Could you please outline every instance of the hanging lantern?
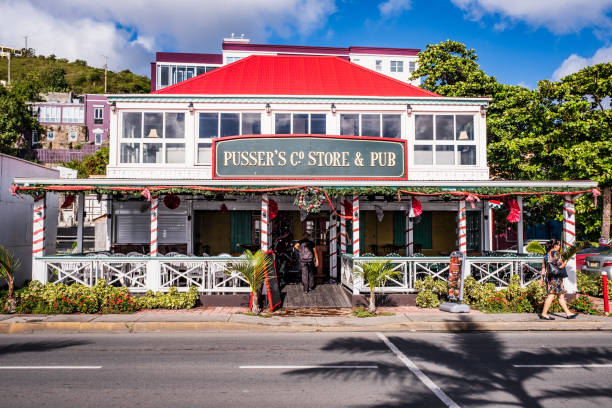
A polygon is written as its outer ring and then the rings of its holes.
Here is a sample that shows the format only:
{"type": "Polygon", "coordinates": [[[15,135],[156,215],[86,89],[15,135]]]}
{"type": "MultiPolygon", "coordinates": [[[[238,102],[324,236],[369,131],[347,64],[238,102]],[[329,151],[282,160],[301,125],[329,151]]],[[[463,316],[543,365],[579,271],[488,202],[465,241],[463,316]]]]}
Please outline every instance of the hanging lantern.
{"type": "Polygon", "coordinates": [[[164,197],[163,201],[166,207],[172,210],[177,209],[180,205],[180,198],[175,194],[171,194],[164,196],[164,197]]]}
{"type": "Polygon", "coordinates": [[[420,202],[417,198],[413,197],[412,198],[412,207],[410,211],[409,216],[410,218],[414,218],[419,217],[422,213],[422,206],[420,202]]]}

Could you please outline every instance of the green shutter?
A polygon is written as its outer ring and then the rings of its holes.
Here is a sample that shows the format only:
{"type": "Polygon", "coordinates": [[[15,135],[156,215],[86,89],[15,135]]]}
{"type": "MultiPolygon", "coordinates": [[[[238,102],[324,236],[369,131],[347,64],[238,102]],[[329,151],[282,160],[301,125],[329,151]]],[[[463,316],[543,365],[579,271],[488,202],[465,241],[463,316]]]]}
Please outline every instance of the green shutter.
{"type": "Polygon", "coordinates": [[[230,244],[231,252],[241,252],[245,250],[239,244],[251,244],[252,228],[251,211],[230,211],[230,244]]]}
{"type": "Polygon", "coordinates": [[[420,217],[420,221],[418,223],[414,223],[413,237],[415,248],[428,249],[432,249],[432,212],[428,211],[423,211],[420,217]]]}
{"type": "Polygon", "coordinates": [[[393,236],[393,241],[394,245],[400,246],[405,246],[406,242],[405,241],[406,236],[405,232],[406,228],[406,213],[403,211],[394,211],[393,236]]]}
{"type": "Polygon", "coordinates": [[[480,251],[480,211],[467,211],[466,225],[467,227],[467,251],[480,251]]]}
{"type": "Polygon", "coordinates": [[[360,217],[362,213],[363,215],[360,219],[360,229],[359,233],[360,247],[360,254],[364,254],[366,252],[365,249],[365,239],[366,221],[365,212],[360,210],[360,217]]]}

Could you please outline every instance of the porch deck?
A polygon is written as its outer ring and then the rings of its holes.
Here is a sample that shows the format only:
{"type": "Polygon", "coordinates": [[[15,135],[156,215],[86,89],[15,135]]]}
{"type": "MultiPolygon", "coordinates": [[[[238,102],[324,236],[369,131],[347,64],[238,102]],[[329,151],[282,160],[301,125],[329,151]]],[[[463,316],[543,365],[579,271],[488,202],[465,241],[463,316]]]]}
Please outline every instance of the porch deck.
{"type": "Polygon", "coordinates": [[[304,294],[302,284],[288,284],[281,291],[283,298],[283,308],[351,308],[352,304],[347,292],[341,285],[335,284],[325,284],[317,285],[314,290],[304,294]]]}

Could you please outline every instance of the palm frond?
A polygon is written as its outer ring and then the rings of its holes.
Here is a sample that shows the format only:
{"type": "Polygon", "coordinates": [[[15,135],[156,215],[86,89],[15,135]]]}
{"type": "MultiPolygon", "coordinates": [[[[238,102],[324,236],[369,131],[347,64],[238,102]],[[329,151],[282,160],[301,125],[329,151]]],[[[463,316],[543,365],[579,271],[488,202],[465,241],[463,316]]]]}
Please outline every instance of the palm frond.
{"type": "Polygon", "coordinates": [[[21,261],[14,254],[14,253],[2,245],[0,245],[0,277],[5,278],[13,277],[21,268],[21,261]]]}
{"type": "Polygon", "coordinates": [[[229,267],[228,273],[236,272],[243,276],[250,286],[252,291],[255,292],[259,290],[265,281],[266,275],[266,271],[269,271],[272,265],[270,257],[260,250],[254,253],[249,250],[246,250],[243,255],[244,260],[238,262],[232,263],[229,267]]]}
{"type": "Polygon", "coordinates": [[[401,275],[398,271],[393,270],[393,266],[389,260],[374,260],[370,261],[365,261],[357,263],[359,268],[355,268],[355,274],[362,276],[365,281],[367,282],[371,289],[382,286],[390,279],[398,277],[401,275]]]}
{"type": "Polygon", "coordinates": [[[566,247],[562,250],[562,254],[561,254],[563,261],[566,261],[572,258],[577,252],[586,247],[591,245],[595,246],[599,246],[599,244],[592,245],[594,244],[588,241],[576,241],[573,246],[566,247]]]}
{"type": "Polygon", "coordinates": [[[546,254],[546,250],[545,248],[540,242],[536,241],[533,241],[529,242],[525,249],[527,252],[542,255],[546,254]]]}

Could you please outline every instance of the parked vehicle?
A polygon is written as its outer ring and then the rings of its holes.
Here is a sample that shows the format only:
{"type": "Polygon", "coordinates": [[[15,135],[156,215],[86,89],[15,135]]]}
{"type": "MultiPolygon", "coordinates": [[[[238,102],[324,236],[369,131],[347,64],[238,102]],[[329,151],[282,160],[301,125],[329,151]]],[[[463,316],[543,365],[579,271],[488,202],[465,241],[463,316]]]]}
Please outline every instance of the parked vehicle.
{"type": "Polygon", "coordinates": [[[602,271],[607,272],[608,277],[612,277],[612,248],[608,248],[608,249],[596,255],[587,256],[582,267],[582,271],[586,273],[595,274],[601,274],[602,271]]]}
{"type": "Polygon", "coordinates": [[[576,270],[578,271],[582,270],[586,257],[599,254],[611,248],[612,246],[607,244],[600,244],[597,247],[593,246],[589,246],[582,249],[576,254],[576,270]]]}

